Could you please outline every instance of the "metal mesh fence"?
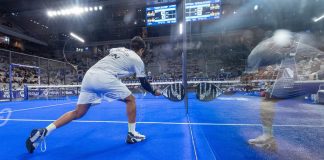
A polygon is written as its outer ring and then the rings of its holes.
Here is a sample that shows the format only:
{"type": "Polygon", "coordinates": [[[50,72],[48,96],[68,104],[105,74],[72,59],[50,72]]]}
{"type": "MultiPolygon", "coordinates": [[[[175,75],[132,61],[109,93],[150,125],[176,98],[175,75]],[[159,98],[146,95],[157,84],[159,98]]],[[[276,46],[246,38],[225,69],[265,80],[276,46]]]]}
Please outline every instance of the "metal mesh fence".
{"type": "MultiPolygon", "coordinates": [[[[31,55],[0,49],[0,100],[4,100],[8,99],[9,91],[9,68],[10,64],[19,64],[24,65],[35,66],[40,67],[40,85],[61,85],[78,84],[77,71],[71,66],[64,62],[31,55]]],[[[33,80],[35,77],[29,75],[33,75],[33,70],[27,69],[22,67],[18,67],[13,70],[13,80],[14,78],[13,86],[15,86],[13,91],[17,91],[22,90],[24,85],[33,85],[33,80]]]]}

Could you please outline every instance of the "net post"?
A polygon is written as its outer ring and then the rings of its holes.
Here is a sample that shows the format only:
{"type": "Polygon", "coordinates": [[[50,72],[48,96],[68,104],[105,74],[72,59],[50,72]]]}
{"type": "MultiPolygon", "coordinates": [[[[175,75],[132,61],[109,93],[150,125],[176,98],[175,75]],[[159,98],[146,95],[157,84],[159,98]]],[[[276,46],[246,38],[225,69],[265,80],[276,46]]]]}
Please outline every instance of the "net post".
{"type": "Polygon", "coordinates": [[[186,0],[182,0],[181,3],[182,12],[179,13],[183,16],[181,16],[180,23],[182,23],[182,83],[184,87],[185,96],[184,99],[184,103],[186,110],[186,114],[188,114],[188,100],[187,85],[188,87],[187,80],[187,35],[186,18],[186,13],[185,4],[186,0]]]}
{"type": "Polygon", "coordinates": [[[41,85],[41,81],[40,77],[41,79],[40,75],[40,71],[41,73],[40,66],[37,70],[37,75],[38,73],[37,77],[38,75],[38,85],[41,85]]]}
{"type": "Polygon", "coordinates": [[[29,96],[28,98],[28,87],[25,83],[24,86],[24,100],[28,100],[29,96]]]}
{"type": "Polygon", "coordinates": [[[47,60],[47,84],[50,85],[50,73],[49,68],[50,68],[49,64],[49,60],[47,60]]]}
{"type": "Polygon", "coordinates": [[[186,74],[187,70],[186,72],[187,65],[186,58],[187,60],[187,55],[186,51],[183,51],[182,56],[182,83],[184,87],[185,96],[184,99],[184,103],[186,110],[186,114],[188,114],[188,99],[187,84],[187,72],[186,74]]]}

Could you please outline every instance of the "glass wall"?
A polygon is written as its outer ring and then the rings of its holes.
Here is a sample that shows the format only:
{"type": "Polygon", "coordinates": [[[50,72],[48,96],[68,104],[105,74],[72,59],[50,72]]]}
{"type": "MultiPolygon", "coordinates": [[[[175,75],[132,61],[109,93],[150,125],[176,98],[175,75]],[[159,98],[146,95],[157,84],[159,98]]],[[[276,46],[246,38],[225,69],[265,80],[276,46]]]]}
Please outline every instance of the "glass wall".
{"type": "Polygon", "coordinates": [[[189,118],[194,142],[196,146],[199,159],[322,159],[324,156],[320,149],[324,142],[322,138],[323,128],[323,103],[319,103],[323,96],[320,87],[324,85],[323,69],[324,65],[323,39],[324,35],[322,30],[323,22],[316,23],[313,18],[322,14],[316,5],[323,5],[322,1],[223,1],[221,18],[213,21],[187,22],[188,40],[187,50],[188,54],[187,61],[188,78],[196,82],[193,90],[188,92],[189,98],[189,118]],[[211,33],[197,34],[198,31],[207,31],[211,33]],[[198,23],[202,25],[198,29],[198,23]]]}

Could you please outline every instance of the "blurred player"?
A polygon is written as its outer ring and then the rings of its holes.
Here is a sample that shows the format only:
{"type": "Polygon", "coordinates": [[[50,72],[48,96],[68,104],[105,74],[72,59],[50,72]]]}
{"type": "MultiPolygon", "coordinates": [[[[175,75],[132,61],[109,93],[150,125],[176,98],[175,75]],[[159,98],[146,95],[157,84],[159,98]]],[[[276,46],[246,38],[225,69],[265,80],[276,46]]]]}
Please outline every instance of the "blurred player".
{"type": "Polygon", "coordinates": [[[119,78],[128,77],[134,74],[139,78],[142,88],[156,96],[160,96],[160,91],[153,89],[148,81],[147,81],[144,68],[144,64],[141,58],[142,57],[146,47],[144,40],[140,37],[134,37],[131,41],[131,49],[121,48],[114,48],[110,50],[110,54],[99,61],[87,71],[82,81],[81,90],[77,104],[76,109],[66,113],[45,128],[37,129],[32,129],[30,136],[26,141],[26,148],[31,154],[43,140],[47,136],[56,129],[65,125],[72,121],[80,118],[84,116],[92,105],[101,103],[101,99],[105,97],[116,99],[125,102],[128,119],[128,133],[126,139],[127,143],[131,144],[143,141],[146,137],[135,130],[136,124],[136,107],[135,98],[125,84],[123,84],[119,78]]]}
{"type": "MultiPolygon", "coordinates": [[[[264,88],[264,98],[261,100],[260,105],[260,115],[262,123],[262,135],[259,136],[253,139],[248,139],[248,143],[255,146],[260,147],[271,150],[276,150],[276,143],[273,134],[273,123],[275,112],[275,105],[278,100],[272,97],[272,91],[273,87],[270,82],[266,82],[264,88]]],[[[268,78],[270,79],[274,72],[272,67],[268,66],[263,74],[263,76],[268,78]]]]}

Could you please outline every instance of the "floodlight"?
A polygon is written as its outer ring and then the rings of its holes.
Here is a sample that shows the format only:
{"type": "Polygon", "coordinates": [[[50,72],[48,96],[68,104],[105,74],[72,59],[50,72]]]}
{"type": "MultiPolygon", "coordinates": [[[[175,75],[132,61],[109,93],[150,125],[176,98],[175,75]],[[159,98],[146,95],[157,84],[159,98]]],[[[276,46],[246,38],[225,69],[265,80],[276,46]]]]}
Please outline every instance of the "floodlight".
{"type": "Polygon", "coordinates": [[[313,19],[314,22],[317,22],[324,18],[324,15],[321,16],[317,18],[316,17],[314,18],[313,19]]]}
{"type": "Polygon", "coordinates": [[[255,5],[254,8],[254,10],[258,10],[259,6],[257,5],[255,5]]]}
{"type": "Polygon", "coordinates": [[[70,35],[77,40],[83,43],[85,42],[85,40],[79,36],[77,35],[72,32],[71,31],[70,35]]]}

